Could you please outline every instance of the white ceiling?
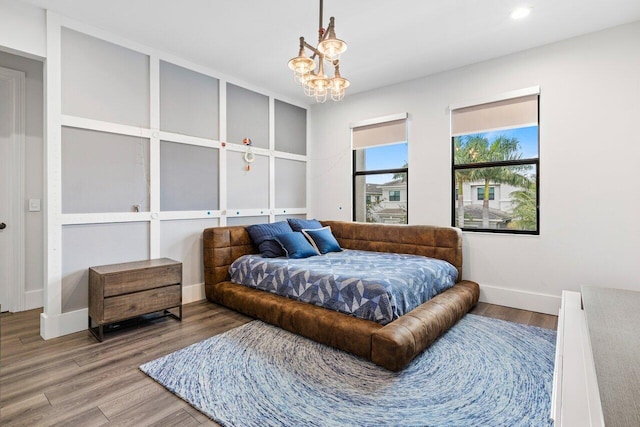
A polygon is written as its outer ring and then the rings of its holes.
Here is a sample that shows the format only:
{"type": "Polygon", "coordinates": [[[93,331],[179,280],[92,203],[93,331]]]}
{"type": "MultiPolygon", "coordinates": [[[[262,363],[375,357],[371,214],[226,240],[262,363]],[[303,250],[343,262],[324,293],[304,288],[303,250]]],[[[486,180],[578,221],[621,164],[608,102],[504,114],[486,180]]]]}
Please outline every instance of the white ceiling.
{"type": "MultiPolygon", "coordinates": [[[[348,43],[348,49],[341,58],[341,73],[353,83],[347,93],[356,93],[432,74],[629,22],[640,20],[640,0],[330,0],[324,0],[324,25],[328,24],[329,16],[336,16],[336,35],[348,43]],[[524,4],[533,7],[531,15],[518,22],[508,17],[513,9],[524,4]]],[[[303,102],[309,102],[294,81],[286,63],[297,54],[299,36],[304,36],[312,45],[317,39],[319,0],[21,0],[109,31],[148,46],[160,49],[248,83],[303,102]]]]}

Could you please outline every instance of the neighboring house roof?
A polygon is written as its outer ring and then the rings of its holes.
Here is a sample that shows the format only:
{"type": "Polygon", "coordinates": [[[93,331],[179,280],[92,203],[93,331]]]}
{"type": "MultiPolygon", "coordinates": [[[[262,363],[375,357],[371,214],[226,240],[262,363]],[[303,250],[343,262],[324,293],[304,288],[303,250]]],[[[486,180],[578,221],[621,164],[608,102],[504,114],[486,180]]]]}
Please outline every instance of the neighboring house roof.
{"type": "Polygon", "coordinates": [[[390,181],[383,184],[380,184],[380,187],[393,186],[400,186],[405,185],[406,187],[406,181],[403,181],[402,179],[398,179],[396,180],[390,181]]]}
{"type": "MultiPolygon", "coordinates": [[[[470,216],[474,220],[482,220],[482,214],[483,209],[482,205],[476,204],[464,205],[464,212],[465,216],[470,216]]],[[[497,209],[489,208],[489,220],[501,220],[510,219],[511,215],[506,212],[497,209]]]]}
{"type": "Polygon", "coordinates": [[[367,183],[366,186],[366,194],[382,194],[382,189],[380,188],[380,184],[373,184],[367,183]]]}

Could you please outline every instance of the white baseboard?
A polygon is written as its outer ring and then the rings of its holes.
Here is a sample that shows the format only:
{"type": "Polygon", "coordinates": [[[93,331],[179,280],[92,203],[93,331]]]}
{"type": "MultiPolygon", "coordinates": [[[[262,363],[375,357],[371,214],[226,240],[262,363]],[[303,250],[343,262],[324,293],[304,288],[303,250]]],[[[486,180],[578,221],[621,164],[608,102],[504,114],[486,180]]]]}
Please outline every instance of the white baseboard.
{"type": "MultiPolygon", "coordinates": [[[[88,329],[88,308],[87,308],[54,316],[49,316],[43,312],[41,315],[41,321],[40,334],[45,340],[80,331],[88,329]]],[[[202,300],[206,298],[204,287],[204,283],[193,285],[183,286],[183,304],[202,300]]]]}
{"type": "Polygon", "coordinates": [[[41,313],[40,330],[40,335],[46,340],[73,333],[88,329],[88,308],[78,310],[54,316],[50,316],[45,313],[41,313]]]}
{"type": "Polygon", "coordinates": [[[183,286],[182,293],[182,303],[185,304],[197,301],[204,300],[206,297],[204,283],[191,285],[183,286]]]}
{"type": "MultiPolygon", "coordinates": [[[[480,301],[493,304],[548,314],[557,315],[560,307],[561,297],[557,296],[520,290],[480,285],[480,301]]],[[[45,313],[41,313],[41,335],[45,340],[87,329],[87,322],[88,310],[87,308],[54,316],[49,316],[45,313]]],[[[203,283],[183,287],[183,304],[206,299],[203,283]]],[[[43,291],[32,291],[35,302],[37,293],[43,291]]]]}
{"type": "Polygon", "coordinates": [[[561,302],[561,296],[557,296],[514,289],[510,289],[484,285],[480,285],[480,302],[484,302],[499,305],[525,310],[554,315],[558,315],[561,302]]]}
{"type": "Polygon", "coordinates": [[[24,310],[29,310],[43,307],[44,296],[44,292],[41,288],[41,290],[27,291],[25,293],[25,305],[24,310]]]}

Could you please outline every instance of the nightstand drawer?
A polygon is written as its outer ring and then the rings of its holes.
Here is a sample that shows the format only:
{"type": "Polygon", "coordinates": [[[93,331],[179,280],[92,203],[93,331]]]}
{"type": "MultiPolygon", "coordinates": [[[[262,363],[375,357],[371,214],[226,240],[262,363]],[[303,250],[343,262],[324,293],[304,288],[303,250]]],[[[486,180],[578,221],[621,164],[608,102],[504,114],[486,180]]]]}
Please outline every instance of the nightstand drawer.
{"type": "Polygon", "coordinates": [[[150,269],[129,271],[105,275],[103,279],[104,281],[104,297],[108,297],[118,295],[147,290],[163,286],[178,284],[181,282],[181,264],[166,266],[150,269]]]}
{"type": "Polygon", "coordinates": [[[166,308],[181,306],[181,284],[177,285],[169,286],[140,292],[133,294],[105,298],[104,303],[104,317],[101,322],[111,322],[129,318],[165,309],[166,308]]]}

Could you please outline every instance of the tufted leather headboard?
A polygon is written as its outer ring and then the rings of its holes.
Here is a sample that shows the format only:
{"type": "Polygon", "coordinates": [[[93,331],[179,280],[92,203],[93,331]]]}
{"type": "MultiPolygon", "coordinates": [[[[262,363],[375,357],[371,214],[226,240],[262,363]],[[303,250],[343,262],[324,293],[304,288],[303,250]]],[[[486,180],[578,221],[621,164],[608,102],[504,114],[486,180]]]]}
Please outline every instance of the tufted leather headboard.
{"type": "MultiPolygon", "coordinates": [[[[456,228],[421,225],[396,225],[361,223],[337,221],[321,221],[322,225],[329,226],[342,248],[412,254],[447,260],[459,270],[458,281],[462,280],[462,239],[460,230],[456,228]]],[[[244,226],[205,228],[203,236],[203,250],[205,281],[205,288],[208,295],[210,285],[229,280],[228,268],[234,260],[245,254],[258,253],[251,240],[244,226]]]]}
{"type": "Polygon", "coordinates": [[[257,248],[253,245],[249,235],[244,226],[230,226],[226,227],[205,228],[203,235],[203,254],[205,281],[205,288],[210,285],[229,280],[229,275],[228,271],[229,267],[233,261],[243,255],[255,253],[258,253],[257,248]]]}
{"type": "Polygon", "coordinates": [[[447,261],[456,267],[458,271],[458,281],[462,280],[462,237],[460,229],[449,227],[442,227],[423,225],[399,225],[368,223],[361,223],[338,221],[320,221],[323,225],[330,226],[333,234],[343,248],[383,252],[411,254],[420,255],[447,261]]]}

